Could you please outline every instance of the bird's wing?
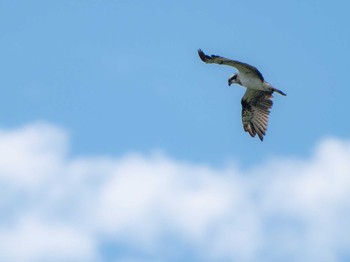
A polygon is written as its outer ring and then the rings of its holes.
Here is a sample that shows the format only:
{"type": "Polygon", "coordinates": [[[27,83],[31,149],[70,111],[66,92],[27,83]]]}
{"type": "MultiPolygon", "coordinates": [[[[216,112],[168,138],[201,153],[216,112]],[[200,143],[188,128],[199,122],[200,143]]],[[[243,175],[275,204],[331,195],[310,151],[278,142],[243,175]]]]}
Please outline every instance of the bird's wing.
{"type": "Polygon", "coordinates": [[[220,56],[214,55],[209,56],[204,53],[201,49],[198,49],[198,52],[199,56],[203,62],[208,63],[222,64],[234,67],[241,73],[250,75],[250,77],[256,77],[260,79],[261,81],[265,81],[262,75],[257,68],[248,64],[244,63],[238,61],[225,58],[220,56]]]}
{"type": "Polygon", "coordinates": [[[241,101],[242,107],[242,121],[244,130],[250,134],[253,138],[257,133],[262,142],[267,129],[268,121],[270,110],[273,104],[272,97],[272,91],[263,91],[257,90],[247,89],[241,101]]]}

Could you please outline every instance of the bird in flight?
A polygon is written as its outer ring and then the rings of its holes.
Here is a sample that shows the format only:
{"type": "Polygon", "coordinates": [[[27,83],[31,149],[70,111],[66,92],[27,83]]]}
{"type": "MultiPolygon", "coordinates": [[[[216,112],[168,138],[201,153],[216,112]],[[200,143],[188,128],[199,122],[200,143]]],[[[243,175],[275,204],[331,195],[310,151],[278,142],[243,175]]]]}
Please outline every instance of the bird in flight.
{"type": "Polygon", "coordinates": [[[272,104],[273,92],[279,93],[280,95],[287,96],[284,92],[275,88],[267,82],[264,79],[262,75],[257,68],[245,63],[215,55],[208,56],[200,49],[198,49],[198,53],[201,60],[206,63],[211,63],[231,66],[236,68],[239,71],[228,78],[228,86],[235,83],[245,87],[247,89],[241,101],[242,107],[242,122],[244,131],[249,133],[252,138],[257,134],[262,142],[266,133],[269,115],[272,104]]]}

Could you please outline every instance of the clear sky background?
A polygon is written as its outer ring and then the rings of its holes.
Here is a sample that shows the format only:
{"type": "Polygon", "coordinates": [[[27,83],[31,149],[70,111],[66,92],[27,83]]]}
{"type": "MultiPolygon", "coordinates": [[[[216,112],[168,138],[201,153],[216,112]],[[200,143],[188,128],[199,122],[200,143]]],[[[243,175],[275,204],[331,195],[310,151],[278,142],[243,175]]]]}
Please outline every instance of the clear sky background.
{"type": "Polygon", "coordinates": [[[345,1],[142,1],[18,1],[2,0],[0,4],[0,85],[1,89],[0,118],[0,257],[2,261],[310,261],[350,261],[350,121],[348,117],[350,89],[348,84],[350,55],[349,4],[345,1]],[[241,98],[245,90],[237,85],[227,87],[227,78],[235,72],[235,68],[204,64],[197,56],[198,47],[208,54],[215,54],[249,63],[257,67],[271,84],[288,94],[284,97],[275,94],[267,134],[263,142],[244,133],[241,123],[241,98]]]}

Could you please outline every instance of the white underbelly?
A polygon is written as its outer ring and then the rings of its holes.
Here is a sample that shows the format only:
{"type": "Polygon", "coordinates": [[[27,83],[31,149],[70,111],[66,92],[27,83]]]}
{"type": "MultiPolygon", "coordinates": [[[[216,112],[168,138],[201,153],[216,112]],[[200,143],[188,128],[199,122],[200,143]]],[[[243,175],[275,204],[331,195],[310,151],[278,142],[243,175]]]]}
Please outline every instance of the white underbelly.
{"type": "Polygon", "coordinates": [[[247,88],[258,90],[266,90],[266,88],[264,88],[263,83],[260,79],[256,78],[245,77],[244,75],[240,75],[240,80],[243,86],[245,86],[247,88]]]}

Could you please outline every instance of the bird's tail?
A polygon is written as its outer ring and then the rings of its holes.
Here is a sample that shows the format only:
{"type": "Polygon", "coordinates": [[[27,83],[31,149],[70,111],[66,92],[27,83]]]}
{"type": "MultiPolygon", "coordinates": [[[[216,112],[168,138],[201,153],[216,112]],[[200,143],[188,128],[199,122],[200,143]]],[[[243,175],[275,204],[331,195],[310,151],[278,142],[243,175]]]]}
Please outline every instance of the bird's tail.
{"type": "Polygon", "coordinates": [[[270,84],[268,82],[264,81],[264,86],[267,90],[271,90],[270,91],[279,93],[281,95],[286,96],[286,94],[282,91],[274,87],[270,84]]]}
{"type": "Polygon", "coordinates": [[[282,91],[278,89],[271,86],[271,90],[280,94],[281,95],[286,96],[286,94],[282,91]]]}

